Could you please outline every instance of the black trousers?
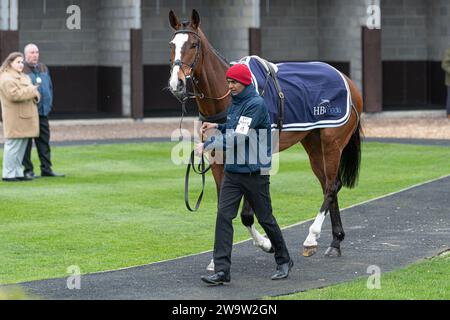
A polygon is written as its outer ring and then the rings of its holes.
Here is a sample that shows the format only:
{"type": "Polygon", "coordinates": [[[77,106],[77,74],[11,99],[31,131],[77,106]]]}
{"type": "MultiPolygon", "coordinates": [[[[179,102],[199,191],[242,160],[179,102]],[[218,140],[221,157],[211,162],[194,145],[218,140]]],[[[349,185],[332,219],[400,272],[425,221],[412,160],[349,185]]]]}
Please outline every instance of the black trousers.
{"type": "MultiPolygon", "coordinates": [[[[51,161],[50,138],[50,130],[48,117],[44,116],[39,116],[40,134],[39,138],[34,138],[35,143],[40,161],[41,165],[41,172],[50,172],[52,165],[51,161]]],[[[31,160],[31,156],[32,144],[33,139],[29,139],[26,151],[24,156],[23,163],[24,168],[25,168],[24,172],[33,172],[33,165],[31,160]]]]}
{"type": "Polygon", "coordinates": [[[278,265],[289,262],[290,258],[282,233],[272,212],[270,193],[269,189],[270,181],[270,177],[265,175],[255,174],[240,174],[225,172],[224,179],[221,188],[219,199],[219,205],[216,224],[214,252],[213,256],[215,265],[215,272],[223,271],[229,274],[231,265],[231,256],[233,240],[233,226],[232,221],[237,215],[242,197],[245,196],[254,209],[256,217],[266,233],[271,242],[275,252],[275,260],[278,265]]]}
{"type": "Polygon", "coordinates": [[[447,112],[448,117],[450,114],[450,86],[447,86],[447,107],[446,105],[447,112]]]}

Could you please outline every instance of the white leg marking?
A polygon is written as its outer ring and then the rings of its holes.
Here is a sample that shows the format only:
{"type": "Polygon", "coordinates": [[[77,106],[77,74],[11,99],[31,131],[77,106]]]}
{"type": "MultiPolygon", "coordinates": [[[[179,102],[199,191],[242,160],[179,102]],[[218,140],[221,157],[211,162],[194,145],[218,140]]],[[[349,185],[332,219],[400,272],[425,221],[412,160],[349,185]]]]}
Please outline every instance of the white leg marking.
{"type": "Polygon", "coordinates": [[[252,227],[247,227],[254,241],[253,244],[257,247],[261,248],[263,251],[268,252],[271,250],[272,246],[270,240],[260,234],[258,230],[256,229],[255,225],[250,226],[252,227]]]}
{"type": "Polygon", "coordinates": [[[211,259],[210,263],[207,267],[206,270],[209,271],[215,271],[215,266],[214,261],[215,260],[211,259]]]}
{"type": "MultiPolygon", "coordinates": [[[[174,61],[179,60],[181,60],[181,55],[182,49],[184,45],[187,41],[189,37],[188,34],[177,34],[171,42],[175,45],[175,54],[174,61]]],[[[170,79],[170,86],[172,90],[172,91],[176,91],[177,89],[179,79],[178,76],[178,72],[180,71],[180,67],[179,66],[175,66],[172,71],[172,73],[170,79]]]]}
{"type": "Polygon", "coordinates": [[[305,241],[303,245],[307,247],[312,246],[317,246],[317,241],[320,237],[320,235],[322,227],[325,217],[325,212],[320,212],[317,216],[314,222],[310,227],[308,236],[305,241]]]}

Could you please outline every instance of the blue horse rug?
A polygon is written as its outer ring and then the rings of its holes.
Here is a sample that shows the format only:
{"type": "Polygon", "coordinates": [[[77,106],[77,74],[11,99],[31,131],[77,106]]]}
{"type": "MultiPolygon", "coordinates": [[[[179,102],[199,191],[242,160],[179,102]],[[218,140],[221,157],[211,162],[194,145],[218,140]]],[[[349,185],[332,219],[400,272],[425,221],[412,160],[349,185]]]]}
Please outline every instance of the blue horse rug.
{"type": "MultiPolygon", "coordinates": [[[[349,119],[351,112],[351,96],[347,81],[341,73],[330,65],[320,62],[310,62],[308,63],[288,63],[272,64],[277,74],[278,80],[285,97],[284,115],[282,131],[306,131],[318,128],[337,127],[344,125],[349,119]]],[[[262,59],[256,56],[243,57],[239,62],[247,65],[251,70],[254,84],[258,93],[262,94],[268,108],[273,130],[277,127],[279,97],[273,79],[267,80],[268,69],[262,59]]]]}

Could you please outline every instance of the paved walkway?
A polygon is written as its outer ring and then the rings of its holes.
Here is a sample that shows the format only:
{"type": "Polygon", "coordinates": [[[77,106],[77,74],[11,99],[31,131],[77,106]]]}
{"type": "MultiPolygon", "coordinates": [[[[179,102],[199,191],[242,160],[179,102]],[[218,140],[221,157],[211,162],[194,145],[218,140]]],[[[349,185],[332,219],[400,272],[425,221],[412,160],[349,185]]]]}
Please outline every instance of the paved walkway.
{"type": "Polygon", "coordinates": [[[200,281],[200,276],[206,273],[205,268],[211,257],[211,252],[129,269],[81,276],[81,290],[67,290],[67,279],[54,279],[21,284],[25,289],[44,298],[57,299],[250,299],[287,294],[325,286],[351,280],[359,277],[368,278],[367,268],[372,265],[380,266],[382,273],[403,267],[418,260],[435,255],[450,248],[450,199],[447,194],[450,189],[450,176],[443,178],[356,206],[343,210],[342,217],[346,238],[342,245],[343,256],[335,259],[325,258],[323,253],[331,241],[331,231],[329,217],[324,224],[319,253],[310,258],[305,258],[300,254],[301,245],[307,235],[311,221],[284,229],[283,232],[295,264],[288,280],[275,282],[270,280],[270,275],[275,271],[273,257],[258,250],[248,241],[236,245],[233,250],[232,281],[230,285],[218,287],[208,287],[200,281]]]}

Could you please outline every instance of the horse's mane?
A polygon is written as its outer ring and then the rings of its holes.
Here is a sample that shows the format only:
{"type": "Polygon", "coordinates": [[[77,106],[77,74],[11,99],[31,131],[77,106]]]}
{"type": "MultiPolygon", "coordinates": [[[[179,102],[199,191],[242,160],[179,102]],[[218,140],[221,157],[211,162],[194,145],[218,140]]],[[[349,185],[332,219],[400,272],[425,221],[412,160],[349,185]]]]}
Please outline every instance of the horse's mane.
{"type": "Polygon", "coordinates": [[[222,54],[216,49],[211,45],[210,46],[210,50],[214,53],[220,58],[221,58],[222,62],[223,62],[228,65],[230,64],[228,60],[225,58],[223,54],[222,54]]]}
{"type": "Polygon", "coordinates": [[[206,36],[201,28],[197,29],[200,31],[203,36],[204,40],[206,41],[208,45],[207,49],[210,51],[212,51],[215,55],[219,57],[222,62],[228,66],[230,65],[229,61],[225,58],[223,54],[222,54],[211,44],[209,40],[206,36]]]}

